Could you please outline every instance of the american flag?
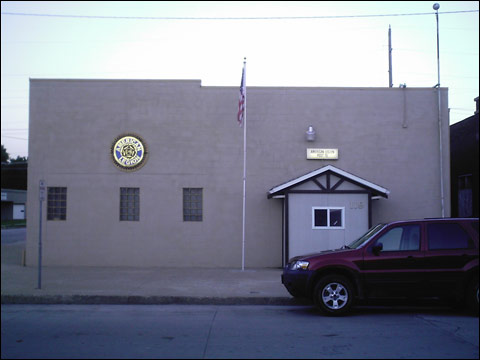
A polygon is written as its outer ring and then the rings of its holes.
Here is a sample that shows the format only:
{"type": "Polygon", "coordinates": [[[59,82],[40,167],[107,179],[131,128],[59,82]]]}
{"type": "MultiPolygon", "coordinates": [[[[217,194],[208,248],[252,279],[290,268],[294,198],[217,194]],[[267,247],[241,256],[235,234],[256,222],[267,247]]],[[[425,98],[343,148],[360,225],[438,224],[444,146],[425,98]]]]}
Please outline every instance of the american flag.
{"type": "Polygon", "coordinates": [[[245,99],[246,95],[245,76],[245,62],[244,65],[242,72],[242,76],[240,88],[239,99],[238,112],[237,119],[240,126],[243,124],[245,115],[245,99]]]}

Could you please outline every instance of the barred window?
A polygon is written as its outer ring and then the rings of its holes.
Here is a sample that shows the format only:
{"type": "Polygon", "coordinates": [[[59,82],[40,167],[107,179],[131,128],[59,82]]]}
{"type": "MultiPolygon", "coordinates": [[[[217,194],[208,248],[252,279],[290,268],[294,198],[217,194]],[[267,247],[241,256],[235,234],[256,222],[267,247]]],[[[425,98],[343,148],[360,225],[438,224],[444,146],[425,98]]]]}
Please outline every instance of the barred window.
{"type": "Polygon", "coordinates": [[[47,220],[66,220],[67,195],[67,187],[48,187],[47,196],[47,220]]]}
{"type": "Polygon", "coordinates": [[[183,188],[183,221],[203,221],[203,188],[183,188]]]}
{"type": "Polygon", "coordinates": [[[139,188],[120,188],[120,221],[139,221],[139,211],[140,207],[139,202],[139,188]]]}

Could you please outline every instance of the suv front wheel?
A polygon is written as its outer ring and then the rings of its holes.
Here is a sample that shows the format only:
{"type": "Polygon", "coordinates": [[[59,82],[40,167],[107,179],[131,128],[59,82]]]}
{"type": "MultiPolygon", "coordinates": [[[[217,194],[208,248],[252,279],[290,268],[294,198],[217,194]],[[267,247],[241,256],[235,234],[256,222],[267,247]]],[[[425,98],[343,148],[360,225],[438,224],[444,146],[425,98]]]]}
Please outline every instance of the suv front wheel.
{"type": "Polygon", "coordinates": [[[353,303],[353,288],[350,282],[344,277],[340,275],[329,275],[320,279],[316,284],[313,295],[313,299],[316,306],[326,314],[335,316],[344,314],[350,309],[353,303]]]}

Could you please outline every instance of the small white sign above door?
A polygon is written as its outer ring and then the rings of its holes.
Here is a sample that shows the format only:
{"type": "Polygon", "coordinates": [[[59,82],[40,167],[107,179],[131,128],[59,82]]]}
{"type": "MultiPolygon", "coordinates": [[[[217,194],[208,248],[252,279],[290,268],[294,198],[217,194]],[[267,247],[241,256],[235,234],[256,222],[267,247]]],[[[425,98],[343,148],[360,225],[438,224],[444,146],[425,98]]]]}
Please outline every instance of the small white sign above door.
{"type": "Polygon", "coordinates": [[[307,159],[318,160],[334,160],[338,159],[338,149],[325,149],[307,148],[307,159]]]}

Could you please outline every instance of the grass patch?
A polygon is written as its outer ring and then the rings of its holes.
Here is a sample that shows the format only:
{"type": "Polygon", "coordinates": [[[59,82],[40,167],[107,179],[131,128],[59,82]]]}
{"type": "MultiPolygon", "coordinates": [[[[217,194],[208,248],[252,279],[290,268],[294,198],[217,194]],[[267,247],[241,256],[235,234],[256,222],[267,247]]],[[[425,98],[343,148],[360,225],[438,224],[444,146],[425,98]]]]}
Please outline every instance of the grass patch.
{"type": "Polygon", "coordinates": [[[1,223],[1,228],[4,229],[15,228],[22,227],[26,227],[26,219],[22,220],[2,220],[1,223]]]}

